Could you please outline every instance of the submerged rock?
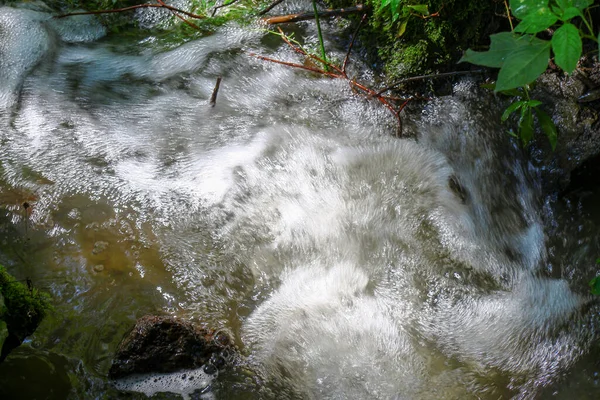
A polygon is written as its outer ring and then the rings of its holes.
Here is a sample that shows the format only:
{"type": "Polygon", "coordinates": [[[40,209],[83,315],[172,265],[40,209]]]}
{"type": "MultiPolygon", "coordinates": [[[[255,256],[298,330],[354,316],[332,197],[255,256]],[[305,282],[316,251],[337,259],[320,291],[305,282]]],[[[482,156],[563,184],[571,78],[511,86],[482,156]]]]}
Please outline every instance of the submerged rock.
{"type": "Polygon", "coordinates": [[[224,333],[202,328],[180,318],[168,316],[154,316],[150,315],[139,318],[133,329],[124,338],[120,344],[109,372],[109,378],[116,379],[133,374],[152,373],[165,373],[197,368],[211,364],[218,368],[224,366],[231,353],[230,338],[224,333]]]}

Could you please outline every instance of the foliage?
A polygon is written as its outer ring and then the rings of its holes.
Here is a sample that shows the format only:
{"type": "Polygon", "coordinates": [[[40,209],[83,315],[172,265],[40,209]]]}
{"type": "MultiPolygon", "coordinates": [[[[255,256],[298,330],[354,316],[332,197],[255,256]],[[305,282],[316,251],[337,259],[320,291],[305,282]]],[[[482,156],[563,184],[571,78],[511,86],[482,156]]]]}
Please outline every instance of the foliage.
{"type": "MultiPolygon", "coordinates": [[[[160,37],[164,41],[179,45],[184,42],[194,39],[203,34],[211,33],[216,28],[231,20],[235,19],[241,23],[249,23],[251,19],[245,18],[253,12],[253,8],[256,4],[256,0],[244,0],[230,1],[224,3],[218,0],[189,0],[184,7],[184,11],[200,16],[200,19],[191,19],[183,15],[173,12],[170,18],[163,19],[151,28],[153,34],[160,37]]],[[[120,33],[134,36],[147,27],[140,26],[140,19],[133,16],[137,11],[131,10],[119,12],[105,12],[111,10],[118,10],[143,4],[160,4],[156,1],[132,0],[48,0],[48,4],[62,14],[84,10],[91,12],[97,12],[96,17],[113,33],[120,33]]],[[[165,9],[161,9],[165,13],[170,12],[165,9]]],[[[167,6],[173,2],[166,1],[167,6]]]]}
{"type": "Polygon", "coordinates": [[[17,281],[9,274],[3,266],[0,266],[0,294],[3,299],[3,303],[0,307],[0,321],[4,322],[10,335],[16,336],[21,341],[26,337],[33,333],[48,311],[52,309],[49,295],[28,284],[17,281]]]}
{"type": "MultiPolygon", "coordinates": [[[[532,140],[534,135],[534,122],[533,115],[535,115],[542,131],[546,134],[553,150],[556,148],[557,140],[557,128],[549,115],[540,108],[542,102],[530,98],[529,92],[531,85],[525,85],[522,87],[501,91],[501,94],[509,96],[513,98],[513,102],[506,108],[501,118],[502,122],[506,122],[512,114],[518,112],[519,116],[518,125],[518,135],[509,130],[509,134],[521,140],[524,146],[532,140]]],[[[495,84],[482,86],[492,89],[495,89],[495,84]]]]}
{"type": "Polygon", "coordinates": [[[522,21],[510,32],[502,32],[490,35],[491,44],[487,52],[477,52],[469,49],[459,62],[465,62],[500,69],[497,80],[494,86],[494,91],[518,97],[505,111],[502,120],[506,121],[513,112],[520,111],[518,135],[525,146],[533,137],[533,112],[541,128],[547,136],[554,150],[557,139],[557,129],[551,118],[539,108],[541,102],[529,98],[527,86],[535,81],[547,68],[552,51],[556,65],[569,74],[574,71],[583,50],[582,37],[598,42],[588,18],[587,8],[593,4],[593,0],[510,0],[511,14],[522,21]],[[537,37],[536,35],[550,28],[555,28],[551,40],[545,40],[537,37]],[[589,35],[572,23],[573,18],[580,18],[589,32],[589,35]]]}
{"type": "Polygon", "coordinates": [[[598,41],[593,35],[593,29],[584,14],[587,8],[592,4],[594,0],[558,0],[550,2],[546,0],[510,0],[512,14],[522,21],[515,27],[513,32],[502,32],[490,36],[491,42],[490,49],[486,52],[476,52],[472,50],[468,50],[460,62],[468,62],[489,67],[500,68],[495,90],[500,91],[512,89],[523,86],[532,82],[546,70],[551,54],[551,49],[554,54],[554,60],[557,65],[569,74],[573,72],[582,53],[582,37],[587,37],[593,40],[598,41]],[[535,35],[559,24],[550,40],[542,40],[535,35]],[[571,21],[575,18],[581,18],[591,35],[587,34],[579,29],[571,21]]]}
{"type": "Polygon", "coordinates": [[[318,36],[321,54],[321,58],[323,59],[324,63],[323,62],[324,70],[328,72],[327,57],[325,49],[324,44],[321,27],[319,17],[318,10],[316,4],[316,0],[312,0],[312,4],[315,18],[315,21],[317,26],[318,36]]]}
{"type": "Polygon", "coordinates": [[[426,17],[430,16],[428,4],[407,4],[398,0],[381,0],[379,9],[383,12],[389,11],[393,23],[397,22],[398,26],[397,38],[401,36],[405,33],[410,16],[421,16],[426,17]]]}
{"type": "Polygon", "coordinates": [[[489,21],[495,18],[495,3],[488,0],[392,0],[388,3],[384,0],[325,0],[328,6],[335,8],[345,7],[357,4],[364,4],[373,10],[359,34],[363,49],[367,51],[367,56],[373,66],[380,67],[387,80],[395,80],[409,76],[454,70],[454,64],[468,47],[485,39],[493,28],[489,21]]]}

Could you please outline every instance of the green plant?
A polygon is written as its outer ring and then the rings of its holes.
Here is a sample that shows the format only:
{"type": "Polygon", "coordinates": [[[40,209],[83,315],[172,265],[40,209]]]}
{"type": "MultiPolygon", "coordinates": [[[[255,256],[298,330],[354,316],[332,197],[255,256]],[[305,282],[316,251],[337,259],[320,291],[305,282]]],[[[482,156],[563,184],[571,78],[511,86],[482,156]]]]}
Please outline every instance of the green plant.
{"type": "MultiPolygon", "coordinates": [[[[506,122],[513,113],[519,112],[518,130],[516,135],[512,130],[508,133],[521,140],[524,146],[531,141],[534,135],[534,122],[533,115],[535,114],[540,127],[547,137],[554,151],[557,141],[557,128],[550,116],[539,107],[543,102],[530,98],[529,92],[531,85],[525,85],[518,88],[501,91],[500,93],[504,95],[511,96],[514,100],[505,110],[501,118],[502,122],[506,122]]],[[[490,89],[494,89],[494,85],[490,85],[490,89]]]]}
{"type": "Polygon", "coordinates": [[[490,35],[491,43],[489,50],[485,52],[476,52],[469,49],[459,62],[468,62],[489,67],[500,68],[495,90],[500,91],[521,87],[532,82],[546,70],[552,50],[556,64],[569,74],[573,72],[582,53],[582,37],[598,42],[598,38],[594,36],[590,18],[585,15],[589,6],[593,4],[593,0],[510,0],[511,13],[522,21],[515,27],[513,32],[506,32],[490,35]],[[560,25],[554,31],[551,40],[544,40],[534,36],[556,25],[560,25]],[[576,17],[580,17],[590,34],[580,30],[571,20],[576,17]]]}
{"type": "Polygon", "coordinates": [[[598,38],[594,34],[588,8],[593,4],[593,0],[510,0],[510,8],[512,15],[522,21],[510,32],[502,32],[490,36],[491,43],[488,52],[477,52],[469,49],[459,61],[500,69],[494,90],[521,98],[508,107],[502,118],[503,122],[515,111],[520,110],[518,135],[525,146],[533,137],[533,110],[542,129],[548,137],[554,150],[556,143],[556,127],[550,117],[539,108],[540,102],[529,98],[527,86],[533,82],[547,69],[552,51],[555,64],[569,74],[575,70],[583,49],[582,37],[598,42],[598,38]],[[551,28],[555,29],[550,41],[536,37],[536,35],[551,28]],[[571,21],[575,18],[580,18],[587,31],[580,29],[571,21]]]}
{"type": "Polygon", "coordinates": [[[392,18],[392,23],[398,21],[399,25],[397,36],[398,37],[402,36],[405,32],[409,18],[414,15],[426,17],[430,15],[428,5],[424,4],[414,4],[416,5],[405,4],[400,0],[381,0],[379,11],[388,10],[392,18]]]}
{"type": "Polygon", "coordinates": [[[322,33],[319,17],[318,10],[316,4],[316,0],[312,0],[312,4],[317,28],[319,42],[320,46],[321,56],[324,62],[323,61],[324,70],[328,72],[327,58],[322,33]]]}

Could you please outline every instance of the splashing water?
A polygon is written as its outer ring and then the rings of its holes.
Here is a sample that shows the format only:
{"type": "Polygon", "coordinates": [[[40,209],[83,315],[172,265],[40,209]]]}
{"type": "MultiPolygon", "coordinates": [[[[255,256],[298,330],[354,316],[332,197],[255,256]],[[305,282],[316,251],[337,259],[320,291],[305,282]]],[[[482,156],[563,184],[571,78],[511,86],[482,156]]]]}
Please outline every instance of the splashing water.
{"type": "MultiPolygon", "coordinates": [[[[50,272],[31,270],[49,287],[74,325],[72,333],[62,331],[62,321],[50,322],[35,335],[40,347],[83,360],[90,376],[102,376],[119,335],[140,313],[159,310],[199,319],[235,334],[247,357],[244,367],[253,370],[255,386],[239,386],[261,398],[378,399],[533,398],[564,375],[596,340],[595,304],[566,280],[547,277],[547,265],[551,262],[535,173],[496,125],[495,99],[482,100],[474,84],[466,80],[455,85],[455,96],[430,101],[421,113],[405,119],[407,128],[418,139],[396,139],[394,119],[376,104],[354,96],[343,82],[325,79],[252,58],[247,53],[272,53],[280,59],[297,60],[297,55],[283,45],[272,49],[261,44],[265,32],[229,25],[208,36],[163,53],[136,44],[118,46],[94,27],[84,31],[76,24],[52,25],[46,13],[0,7],[0,57],[2,128],[0,149],[2,200],[9,220],[19,227],[24,218],[16,204],[24,192],[33,199],[33,212],[28,217],[34,245],[26,244],[21,258],[33,257],[36,248],[50,272]],[[216,107],[209,107],[209,98],[217,76],[224,76],[216,107]],[[92,325],[95,332],[77,332],[78,327],[92,325]]],[[[137,390],[158,378],[137,378],[117,388],[137,390]]],[[[174,377],[161,389],[188,395],[174,377]]],[[[112,389],[101,383],[88,390],[98,394],[112,389]]],[[[366,80],[371,73],[359,64],[354,71],[366,80]]],[[[301,26],[316,41],[310,23],[301,26]]],[[[334,51],[343,60],[344,48],[334,51]]]]}

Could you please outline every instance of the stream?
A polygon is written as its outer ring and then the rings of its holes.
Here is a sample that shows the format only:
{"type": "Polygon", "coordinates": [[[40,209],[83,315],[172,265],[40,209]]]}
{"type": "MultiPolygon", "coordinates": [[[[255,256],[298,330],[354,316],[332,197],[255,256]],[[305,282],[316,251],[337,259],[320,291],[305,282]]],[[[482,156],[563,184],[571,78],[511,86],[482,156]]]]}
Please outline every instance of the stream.
{"type": "MultiPolygon", "coordinates": [[[[149,378],[141,391],[171,390],[189,398],[226,399],[600,399],[598,337],[600,304],[591,296],[587,282],[596,275],[595,259],[600,257],[600,211],[595,200],[600,191],[564,197],[542,194],[540,173],[499,122],[504,103],[467,78],[455,80],[452,95],[414,103],[402,115],[406,138],[395,138],[396,120],[383,105],[356,95],[346,82],[254,58],[253,53],[302,64],[301,56],[261,26],[226,24],[210,35],[173,46],[152,35],[110,34],[91,16],[52,21],[49,13],[22,8],[0,7],[0,262],[18,279],[31,278],[35,286],[51,293],[55,309],[32,336],[0,365],[0,399],[92,399],[145,398],[107,380],[106,375],[119,341],[140,316],[169,313],[231,334],[241,351],[240,363],[189,388],[168,376],[164,388],[149,378]],[[208,103],[218,76],[223,78],[214,108],[208,103]]],[[[335,59],[344,60],[351,26],[324,21],[326,47],[335,59]]],[[[376,73],[353,57],[349,74],[373,86],[376,73]]],[[[298,23],[295,33],[315,49],[318,41],[313,21],[298,23]]],[[[140,10],[135,17],[149,25],[165,16],[156,10],[140,10]]],[[[283,11],[310,8],[310,2],[290,2],[283,11]]],[[[163,394],[154,398],[181,398],[163,394]]]]}

